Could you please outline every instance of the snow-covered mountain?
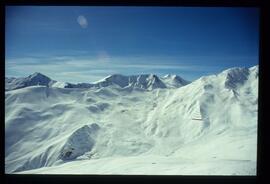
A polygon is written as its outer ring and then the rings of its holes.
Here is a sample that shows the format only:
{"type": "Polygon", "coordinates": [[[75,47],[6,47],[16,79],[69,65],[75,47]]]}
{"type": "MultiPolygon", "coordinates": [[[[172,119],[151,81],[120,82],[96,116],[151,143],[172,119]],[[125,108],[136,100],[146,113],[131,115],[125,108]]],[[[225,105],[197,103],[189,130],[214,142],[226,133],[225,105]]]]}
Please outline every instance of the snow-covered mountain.
{"type": "Polygon", "coordinates": [[[118,74],[114,74],[116,75],[111,75],[107,77],[102,80],[95,83],[95,86],[102,87],[106,87],[111,85],[115,85],[119,86],[123,88],[129,87],[145,89],[149,89],[150,90],[158,88],[166,88],[166,86],[157,76],[152,74],[146,75],[141,75],[125,76],[118,74]]]}
{"type": "Polygon", "coordinates": [[[12,90],[26,87],[33,86],[41,85],[44,86],[48,86],[48,87],[52,85],[52,84],[56,82],[48,77],[40,73],[36,72],[24,78],[5,78],[5,89],[8,90],[12,90]]]}
{"type": "Polygon", "coordinates": [[[67,82],[60,82],[53,80],[46,76],[37,72],[25,78],[6,78],[5,82],[6,84],[6,90],[12,90],[32,86],[43,85],[48,87],[69,88],[92,88],[90,87],[100,88],[109,86],[114,85],[118,87],[125,88],[137,88],[141,89],[152,90],[158,88],[180,87],[188,84],[189,82],[176,75],[173,76],[169,75],[166,76],[161,79],[157,76],[153,74],[135,75],[130,76],[126,76],[118,74],[110,75],[99,81],[92,83],[81,83],[75,84],[67,82]]]}
{"type": "Polygon", "coordinates": [[[176,76],[170,75],[159,78],[154,75],[143,75],[133,76],[113,75],[79,90],[75,88],[48,87],[35,85],[5,92],[5,167],[6,173],[42,173],[65,174],[127,174],[220,175],[256,175],[257,129],[258,89],[258,65],[250,68],[232,68],[224,71],[219,74],[202,77],[190,83],[176,76]],[[130,88],[146,89],[148,90],[129,90],[130,88]]]}

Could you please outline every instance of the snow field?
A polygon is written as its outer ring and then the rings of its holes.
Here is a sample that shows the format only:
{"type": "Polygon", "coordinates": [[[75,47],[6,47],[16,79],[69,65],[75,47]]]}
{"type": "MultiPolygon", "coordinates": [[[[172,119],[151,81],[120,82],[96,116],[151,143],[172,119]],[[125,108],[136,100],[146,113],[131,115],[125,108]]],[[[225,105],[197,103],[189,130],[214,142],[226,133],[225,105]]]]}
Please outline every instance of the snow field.
{"type": "Polygon", "coordinates": [[[139,174],[208,175],[256,175],[256,169],[258,78],[258,67],[253,67],[249,69],[229,69],[217,75],[203,77],[187,85],[177,88],[157,88],[153,90],[127,87],[122,88],[115,85],[99,88],[61,88],[41,86],[31,86],[6,92],[5,107],[5,173],[87,174],[139,174]]]}

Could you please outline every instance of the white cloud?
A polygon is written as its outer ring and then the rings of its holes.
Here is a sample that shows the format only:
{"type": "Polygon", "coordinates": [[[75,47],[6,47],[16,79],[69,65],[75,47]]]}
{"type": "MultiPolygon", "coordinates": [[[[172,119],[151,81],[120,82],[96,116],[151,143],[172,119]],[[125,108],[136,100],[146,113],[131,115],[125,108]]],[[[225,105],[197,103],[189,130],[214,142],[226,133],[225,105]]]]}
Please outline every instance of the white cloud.
{"type": "Polygon", "coordinates": [[[81,15],[79,17],[78,15],[77,21],[79,25],[83,28],[87,28],[88,24],[88,22],[85,16],[81,15]]]}

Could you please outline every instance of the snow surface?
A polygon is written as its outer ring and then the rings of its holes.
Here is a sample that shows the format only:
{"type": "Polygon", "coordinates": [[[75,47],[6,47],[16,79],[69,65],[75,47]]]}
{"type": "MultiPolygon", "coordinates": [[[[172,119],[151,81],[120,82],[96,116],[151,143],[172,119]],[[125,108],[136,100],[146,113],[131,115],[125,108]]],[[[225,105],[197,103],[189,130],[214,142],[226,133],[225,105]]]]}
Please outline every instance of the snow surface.
{"type": "Polygon", "coordinates": [[[134,174],[167,175],[256,175],[258,84],[258,65],[251,68],[234,68],[226,70],[219,74],[202,77],[194,82],[190,83],[182,79],[183,85],[174,85],[176,76],[170,75],[160,78],[154,75],[125,76],[119,75],[113,75],[97,82],[98,86],[85,88],[64,88],[42,85],[29,86],[18,89],[6,91],[5,96],[5,173],[32,174],[134,174]]]}

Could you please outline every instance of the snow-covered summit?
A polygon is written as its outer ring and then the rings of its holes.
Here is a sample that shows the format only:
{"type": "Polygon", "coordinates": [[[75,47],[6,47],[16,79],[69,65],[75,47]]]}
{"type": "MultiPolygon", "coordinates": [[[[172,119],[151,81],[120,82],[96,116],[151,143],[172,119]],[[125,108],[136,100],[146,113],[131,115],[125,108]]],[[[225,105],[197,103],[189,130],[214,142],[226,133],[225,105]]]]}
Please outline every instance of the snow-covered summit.
{"type": "Polygon", "coordinates": [[[257,65],[249,68],[250,72],[254,74],[257,79],[259,71],[259,66],[257,65]]]}
{"type": "Polygon", "coordinates": [[[126,76],[119,74],[113,74],[115,75],[110,75],[105,78],[102,80],[95,83],[95,86],[98,87],[106,87],[110,85],[116,85],[122,88],[129,87],[139,88],[143,89],[147,89],[151,90],[157,88],[166,88],[166,86],[159,78],[159,77],[153,74],[148,74],[136,75],[126,76]]]}
{"type": "Polygon", "coordinates": [[[165,84],[166,82],[167,87],[179,87],[189,84],[190,82],[184,79],[177,75],[168,74],[161,78],[161,79],[165,84]]]}
{"type": "Polygon", "coordinates": [[[126,76],[119,74],[112,74],[114,75],[110,75],[101,80],[94,82],[95,86],[103,87],[107,87],[107,86],[115,84],[121,87],[124,87],[128,85],[128,80],[126,76]]]}
{"type": "Polygon", "coordinates": [[[27,77],[26,80],[28,82],[27,85],[43,85],[48,86],[48,84],[53,80],[48,77],[40,73],[36,72],[35,73],[27,77]]]}
{"type": "Polygon", "coordinates": [[[6,90],[12,90],[26,87],[31,86],[41,85],[42,86],[48,86],[48,87],[52,85],[52,84],[56,82],[48,77],[40,73],[36,72],[24,78],[6,78],[5,82],[5,86],[6,90]]]}
{"type": "Polygon", "coordinates": [[[226,88],[230,89],[234,89],[238,86],[243,84],[247,81],[251,74],[257,73],[255,72],[257,71],[258,73],[258,66],[255,66],[250,68],[242,67],[243,68],[237,67],[231,68],[224,71],[219,75],[226,77],[224,83],[226,88]]]}

